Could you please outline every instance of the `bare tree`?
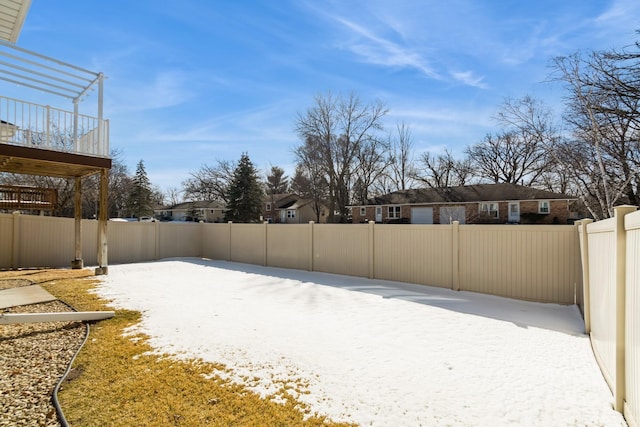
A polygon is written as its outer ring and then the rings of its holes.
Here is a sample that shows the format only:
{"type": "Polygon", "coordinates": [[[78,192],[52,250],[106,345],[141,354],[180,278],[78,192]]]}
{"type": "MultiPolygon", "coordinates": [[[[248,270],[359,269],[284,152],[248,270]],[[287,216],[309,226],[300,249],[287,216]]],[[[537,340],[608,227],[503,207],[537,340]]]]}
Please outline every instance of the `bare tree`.
{"type": "Polygon", "coordinates": [[[621,52],[593,52],[586,56],[577,54],[567,57],[555,58],[553,63],[558,79],[565,83],[569,93],[566,98],[565,120],[572,128],[572,141],[559,146],[559,158],[563,161],[573,163],[571,179],[575,183],[581,198],[595,219],[613,216],[613,206],[624,203],[639,204],[640,200],[639,190],[640,180],[640,92],[638,88],[640,71],[640,52],[621,52]]]}
{"type": "Polygon", "coordinates": [[[385,174],[387,169],[392,162],[392,158],[389,154],[389,146],[387,141],[379,140],[373,140],[368,144],[364,145],[358,154],[355,172],[355,182],[353,186],[353,201],[358,204],[365,204],[376,182],[380,180],[385,174]]]}
{"type": "Polygon", "coordinates": [[[316,217],[316,221],[320,222],[322,211],[328,196],[328,184],[325,175],[320,166],[317,162],[309,161],[312,159],[308,159],[301,162],[296,168],[295,174],[291,183],[291,190],[301,197],[312,201],[312,208],[316,217]]]}
{"type": "Polygon", "coordinates": [[[294,150],[299,163],[304,165],[305,159],[316,157],[328,184],[329,222],[335,222],[335,211],[339,213],[339,221],[345,221],[348,213],[347,205],[349,204],[352,188],[352,181],[363,152],[379,142],[377,132],[382,129],[381,119],[388,111],[381,102],[364,104],[353,92],[346,97],[334,97],[330,94],[316,97],[314,106],[308,109],[305,114],[299,114],[296,124],[296,130],[304,143],[294,150]]]}
{"type": "Polygon", "coordinates": [[[517,131],[506,131],[495,135],[487,134],[483,141],[467,148],[466,152],[473,166],[476,175],[495,183],[503,182],[529,186],[533,186],[539,183],[540,178],[549,166],[549,158],[548,153],[544,148],[528,135],[517,131]]]}
{"type": "Polygon", "coordinates": [[[414,164],[414,144],[410,128],[405,122],[396,123],[396,133],[389,136],[389,144],[391,148],[391,159],[388,176],[393,186],[386,191],[406,190],[412,186],[416,172],[414,164]]]}
{"type": "Polygon", "coordinates": [[[444,154],[436,155],[427,152],[422,155],[414,173],[414,178],[418,181],[432,188],[440,188],[464,185],[471,179],[473,171],[470,160],[466,158],[462,160],[456,160],[449,150],[445,150],[444,154]]]}
{"type": "Polygon", "coordinates": [[[532,161],[530,169],[539,168],[539,173],[532,173],[529,185],[546,188],[550,191],[564,192],[568,189],[566,171],[560,166],[557,158],[554,154],[554,148],[560,140],[560,133],[554,121],[553,111],[540,101],[527,95],[518,99],[507,98],[501,106],[495,118],[504,129],[519,135],[531,156],[532,161]]]}
{"type": "Polygon", "coordinates": [[[227,202],[228,189],[232,179],[235,167],[230,161],[222,160],[217,160],[215,166],[204,165],[197,171],[191,174],[191,177],[186,180],[182,183],[183,189],[184,199],[194,201],[217,201],[225,203],[227,202]]]}
{"type": "Polygon", "coordinates": [[[175,187],[169,187],[166,192],[166,198],[168,199],[168,203],[172,206],[174,206],[182,202],[181,190],[175,187]]]}

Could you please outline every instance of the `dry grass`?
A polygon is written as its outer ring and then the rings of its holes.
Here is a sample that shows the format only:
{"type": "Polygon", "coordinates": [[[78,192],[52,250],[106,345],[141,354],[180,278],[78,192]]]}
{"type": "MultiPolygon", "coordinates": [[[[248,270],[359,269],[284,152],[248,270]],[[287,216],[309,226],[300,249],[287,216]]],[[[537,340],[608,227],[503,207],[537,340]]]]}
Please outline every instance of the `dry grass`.
{"type": "MultiPolygon", "coordinates": [[[[309,409],[292,397],[285,385],[277,396],[286,398],[284,403],[277,403],[270,399],[263,399],[241,386],[210,375],[216,370],[225,370],[224,366],[195,361],[185,362],[148,354],[151,349],[145,335],[123,336],[124,329],[138,322],[141,314],[134,311],[116,310],[116,317],[92,325],[89,339],[76,359],[72,370],[58,396],[67,419],[72,426],[165,426],[169,425],[190,426],[308,426],[347,425],[331,423],[323,417],[309,415],[309,409]]],[[[0,272],[0,278],[26,278],[40,284],[52,294],[82,311],[113,310],[108,303],[90,292],[97,282],[92,272],[85,270],[29,270],[17,272],[0,272]]]]}

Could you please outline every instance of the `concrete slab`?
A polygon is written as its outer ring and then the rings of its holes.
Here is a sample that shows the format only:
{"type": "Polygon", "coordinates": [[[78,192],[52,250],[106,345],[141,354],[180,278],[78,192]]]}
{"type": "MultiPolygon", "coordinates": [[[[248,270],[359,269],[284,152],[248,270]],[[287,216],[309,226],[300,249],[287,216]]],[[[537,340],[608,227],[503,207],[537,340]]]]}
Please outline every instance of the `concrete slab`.
{"type": "Polygon", "coordinates": [[[8,289],[0,290],[0,309],[16,306],[47,302],[56,300],[57,298],[52,295],[38,285],[30,285],[32,286],[27,286],[8,289]]]}

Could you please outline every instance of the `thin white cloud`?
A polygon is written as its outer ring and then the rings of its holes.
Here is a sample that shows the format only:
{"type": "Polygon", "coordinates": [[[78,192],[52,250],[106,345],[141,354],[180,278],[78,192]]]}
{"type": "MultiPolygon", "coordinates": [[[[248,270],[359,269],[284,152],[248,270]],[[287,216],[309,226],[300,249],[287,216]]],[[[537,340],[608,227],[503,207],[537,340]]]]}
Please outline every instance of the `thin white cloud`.
{"type": "Polygon", "coordinates": [[[476,76],[472,71],[462,71],[460,72],[452,72],[451,74],[453,78],[462,83],[469,86],[476,87],[482,89],[487,89],[490,87],[483,81],[484,77],[480,76],[476,76]]]}
{"type": "Polygon", "coordinates": [[[438,80],[442,79],[438,72],[434,70],[422,56],[409,48],[403,47],[398,44],[378,36],[365,28],[349,20],[335,16],[333,18],[362,39],[361,41],[345,45],[349,50],[363,58],[367,62],[387,66],[403,68],[410,68],[417,69],[427,77],[438,80]]]}
{"type": "Polygon", "coordinates": [[[158,109],[170,107],[182,104],[193,98],[195,94],[189,85],[190,80],[185,72],[178,70],[167,70],[158,72],[151,81],[139,81],[128,80],[126,84],[111,89],[114,97],[110,99],[109,110],[112,115],[121,114],[136,111],[141,111],[158,109]]]}

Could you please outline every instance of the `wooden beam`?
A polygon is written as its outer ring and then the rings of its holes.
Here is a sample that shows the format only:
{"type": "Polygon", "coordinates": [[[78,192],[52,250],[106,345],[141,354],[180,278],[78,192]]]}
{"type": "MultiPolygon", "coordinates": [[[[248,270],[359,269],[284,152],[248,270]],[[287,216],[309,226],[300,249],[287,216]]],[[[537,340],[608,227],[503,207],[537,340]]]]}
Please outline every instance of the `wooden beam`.
{"type": "Polygon", "coordinates": [[[43,322],[74,321],[92,321],[108,319],[115,316],[115,312],[111,311],[95,311],[91,312],[61,312],[39,313],[8,313],[0,314],[0,324],[34,323],[43,322]]]}
{"type": "Polygon", "coordinates": [[[75,257],[72,263],[72,269],[83,269],[82,248],[82,226],[81,228],[82,220],[82,178],[76,176],[75,181],[75,197],[74,218],[75,250],[75,257]]]}
{"type": "Polygon", "coordinates": [[[107,236],[108,212],[108,169],[102,169],[100,176],[99,212],[98,233],[98,251],[97,258],[98,266],[95,270],[95,275],[104,275],[108,274],[108,261],[107,257],[108,253],[107,236]]]}

